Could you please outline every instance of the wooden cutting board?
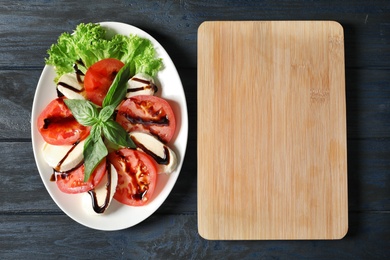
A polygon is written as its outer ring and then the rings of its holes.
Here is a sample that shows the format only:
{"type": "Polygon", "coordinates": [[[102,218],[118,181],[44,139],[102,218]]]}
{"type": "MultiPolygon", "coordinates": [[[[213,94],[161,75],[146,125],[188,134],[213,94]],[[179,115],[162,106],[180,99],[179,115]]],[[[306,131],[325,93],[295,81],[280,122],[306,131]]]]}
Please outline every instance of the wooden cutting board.
{"type": "Polygon", "coordinates": [[[198,227],[200,235],[207,239],[229,240],[264,239],[340,239],[346,234],[348,227],[347,173],[346,122],[344,52],[343,28],[337,23],[329,21],[270,21],[264,22],[256,21],[228,22],[205,22],[199,27],[198,34],[198,227]]]}

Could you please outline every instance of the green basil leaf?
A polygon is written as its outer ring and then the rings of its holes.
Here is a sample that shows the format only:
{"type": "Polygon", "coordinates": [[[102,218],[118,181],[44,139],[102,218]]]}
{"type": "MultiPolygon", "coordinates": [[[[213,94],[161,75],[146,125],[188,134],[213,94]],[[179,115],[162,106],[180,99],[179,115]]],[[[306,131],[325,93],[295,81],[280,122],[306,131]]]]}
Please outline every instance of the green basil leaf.
{"type": "Polygon", "coordinates": [[[121,69],[116,76],[108,91],[106,96],[103,101],[103,107],[106,107],[111,105],[115,107],[117,107],[125,97],[126,95],[127,90],[127,86],[126,84],[130,77],[130,67],[129,63],[127,63],[121,69]]]}
{"type": "Polygon", "coordinates": [[[98,115],[99,113],[97,108],[96,105],[91,102],[86,100],[70,99],[64,99],[64,101],[67,106],[71,111],[76,120],[81,124],[85,126],[90,126],[94,125],[97,121],[98,115]]]}
{"type": "Polygon", "coordinates": [[[99,115],[99,119],[101,122],[105,122],[110,119],[113,114],[115,110],[116,106],[110,105],[109,106],[103,107],[104,108],[100,111],[99,115]]]}
{"type": "Polygon", "coordinates": [[[103,138],[98,138],[95,142],[91,136],[89,136],[86,140],[84,147],[83,153],[84,157],[84,182],[87,182],[91,175],[95,169],[103,159],[107,156],[108,152],[106,147],[102,139],[103,138]]]}
{"type": "Polygon", "coordinates": [[[129,136],[129,134],[124,130],[120,124],[111,119],[109,120],[103,124],[103,133],[105,138],[110,142],[117,145],[128,148],[136,148],[135,144],[133,142],[129,136]]]}
{"type": "Polygon", "coordinates": [[[90,133],[91,139],[95,142],[97,142],[100,137],[101,139],[102,135],[102,125],[100,124],[94,124],[91,129],[90,133]]]}

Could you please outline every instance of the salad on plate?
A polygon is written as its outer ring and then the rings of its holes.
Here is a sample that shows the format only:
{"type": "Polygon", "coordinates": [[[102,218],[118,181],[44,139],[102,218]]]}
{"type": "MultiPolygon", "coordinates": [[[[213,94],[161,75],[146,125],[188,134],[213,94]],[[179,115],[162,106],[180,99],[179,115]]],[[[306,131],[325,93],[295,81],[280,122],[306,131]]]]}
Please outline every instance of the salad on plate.
{"type": "Polygon", "coordinates": [[[125,24],[108,22],[98,23],[79,24],[72,34],[63,33],[48,51],[46,66],[39,82],[34,100],[32,122],[33,147],[37,163],[43,182],[56,203],[71,217],[84,225],[103,230],[115,230],[135,225],[149,216],[159,207],[169,194],[178,176],[181,167],[186,146],[188,126],[184,93],[176,70],[171,60],[159,43],[150,36],[137,28],[125,24]]]}

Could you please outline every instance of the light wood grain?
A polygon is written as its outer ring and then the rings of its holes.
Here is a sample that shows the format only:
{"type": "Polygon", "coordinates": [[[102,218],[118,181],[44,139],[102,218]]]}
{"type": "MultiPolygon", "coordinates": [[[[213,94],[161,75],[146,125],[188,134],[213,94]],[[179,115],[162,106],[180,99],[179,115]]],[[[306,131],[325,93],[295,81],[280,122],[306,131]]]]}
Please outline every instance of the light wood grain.
{"type": "Polygon", "coordinates": [[[348,222],[346,121],[343,29],[337,22],[206,22],[199,27],[198,38],[198,210],[199,232],[204,238],[213,239],[340,239],[346,234],[348,222]]]}

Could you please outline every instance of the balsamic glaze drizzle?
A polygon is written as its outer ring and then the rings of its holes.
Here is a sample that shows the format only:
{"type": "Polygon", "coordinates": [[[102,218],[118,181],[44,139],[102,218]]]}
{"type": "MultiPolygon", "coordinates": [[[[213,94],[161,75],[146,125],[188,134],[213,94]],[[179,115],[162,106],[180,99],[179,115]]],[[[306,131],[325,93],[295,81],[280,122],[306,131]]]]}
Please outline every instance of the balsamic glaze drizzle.
{"type": "Polygon", "coordinates": [[[169,151],[167,146],[165,145],[163,146],[164,150],[164,158],[161,157],[154,153],[150,150],[148,149],[133,136],[131,136],[131,138],[135,145],[141,149],[143,151],[154,159],[158,164],[163,165],[168,165],[170,161],[169,151]]]}
{"type": "Polygon", "coordinates": [[[81,141],[76,141],[72,146],[67,152],[65,155],[59,162],[53,170],[53,174],[51,176],[50,181],[56,181],[57,176],[59,176],[63,179],[66,179],[74,169],[78,168],[83,162],[82,162],[78,165],[72,169],[71,169],[68,171],[60,171],[60,169],[62,165],[71,152],[73,151],[80,142],[81,141]]]}
{"type": "MultiPolygon", "coordinates": [[[[80,59],[74,63],[73,68],[76,75],[77,80],[80,85],[83,86],[84,82],[84,78],[83,77],[85,76],[83,72],[80,70],[78,66],[85,66],[82,60],[80,59]]],[[[59,85],[72,91],[76,93],[81,93],[84,91],[84,87],[80,90],[64,82],[61,82],[61,81],[56,84],[59,85]]],[[[64,95],[57,89],[57,96],[59,97],[63,97],[64,95]]]]}
{"type": "Polygon", "coordinates": [[[146,120],[139,117],[134,116],[127,114],[129,113],[121,112],[121,115],[125,117],[131,124],[141,124],[145,126],[159,125],[164,126],[168,126],[169,124],[169,120],[167,116],[165,115],[166,116],[146,120]]]}
{"type": "Polygon", "coordinates": [[[92,206],[95,212],[99,214],[104,213],[104,212],[107,208],[109,206],[111,191],[111,184],[112,186],[111,177],[112,173],[111,172],[111,166],[108,162],[106,165],[107,175],[106,192],[107,190],[106,195],[104,203],[101,205],[99,205],[95,189],[88,191],[88,193],[91,197],[92,201],[92,206]]]}
{"type": "Polygon", "coordinates": [[[136,81],[147,85],[140,87],[131,89],[127,89],[127,92],[135,92],[144,90],[148,89],[152,89],[154,92],[155,94],[158,90],[158,87],[154,84],[151,82],[147,80],[142,79],[133,77],[131,80],[136,81]]]}

